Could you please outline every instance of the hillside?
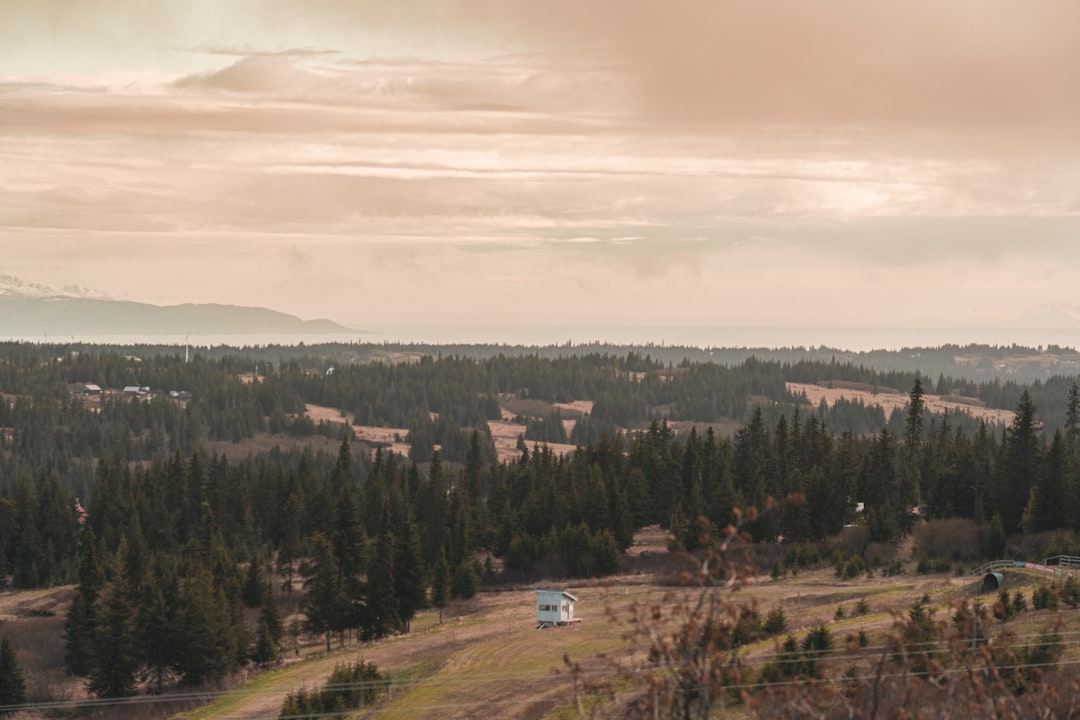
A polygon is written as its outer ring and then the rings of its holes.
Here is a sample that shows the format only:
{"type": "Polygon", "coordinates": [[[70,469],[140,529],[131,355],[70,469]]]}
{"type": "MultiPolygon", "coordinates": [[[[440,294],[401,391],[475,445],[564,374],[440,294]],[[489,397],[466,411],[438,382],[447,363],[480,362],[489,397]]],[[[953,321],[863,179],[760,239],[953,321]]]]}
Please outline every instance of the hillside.
{"type": "Polygon", "coordinates": [[[289,334],[313,334],[352,333],[357,332],[328,319],[303,320],[295,316],[263,308],[213,304],[186,304],[169,306],[87,297],[51,296],[40,297],[14,294],[0,294],[0,337],[53,337],[103,335],[119,336],[174,335],[243,335],[276,333],[289,334]]]}
{"type": "MultiPolygon", "coordinates": [[[[578,598],[575,614],[582,621],[572,627],[536,630],[534,587],[550,587],[552,583],[490,590],[446,608],[442,624],[435,610],[425,610],[415,618],[412,632],[371,643],[349,643],[326,654],[320,637],[301,635],[297,652],[287,649],[269,670],[249,669],[233,677],[225,691],[198,694],[211,702],[200,708],[172,714],[194,699],[187,691],[181,697],[140,695],[137,703],[98,703],[95,718],[162,717],[190,720],[251,720],[276,717],[288,693],[319,688],[336,666],[361,660],[376,665],[386,679],[376,707],[379,718],[575,718],[575,680],[563,658],[579,665],[587,687],[601,688],[632,668],[648,671],[643,638],[634,635],[636,609],[660,614],[654,629],[665,639],[679,628],[671,609],[695,598],[698,591],[669,586],[664,580],[675,566],[664,548],[664,533],[653,527],[638,533],[626,559],[629,567],[652,569],[598,580],[572,580],[564,586],[578,598]]],[[[835,653],[821,660],[824,678],[837,678],[855,663],[870,662],[914,606],[925,602],[929,611],[943,617],[974,597],[981,577],[916,573],[911,543],[898,547],[900,574],[839,579],[827,565],[776,578],[759,577],[737,592],[725,591],[725,605],[756,608],[762,617],[779,609],[786,615],[786,633],[802,641],[814,627],[826,627],[835,640],[835,653]],[[866,656],[844,644],[861,633],[869,649],[866,656]]],[[[22,645],[29,635],[55,634],[72,596],[69,588],[0,594],[0,616],[9,635],[22,645]]],[[[22,655],[37,694],[51,698],[53,716],[66,717],[85,697],[78,681],[37,665],[36,651],[22,655]]],[[[990,638],[1031,637],[1056,622],[1071,623],[1079,610],[1022,610],[1007,623],[997,622],[987,630],[990,638]]],[[[737,653],[748,673],[756,673],[778,658],[778,639],[762,637],[737,653]]],[[[1018,570],[1005,574],[1007,592],[1029,597],[1045,575],[1018,570]]],[[[621,699],[605,703],[607,717],[628,699],[632,687],[622,681],[621,699]]],[[[584,690],[586,704],[593,707],[595,690],[584,690]]],[[[53,649],[52,662],[58,661],[53,642],[34,646],[53,649]]],[[[1075,660],[1075,649],[1062,660],[1075,660]]]]}

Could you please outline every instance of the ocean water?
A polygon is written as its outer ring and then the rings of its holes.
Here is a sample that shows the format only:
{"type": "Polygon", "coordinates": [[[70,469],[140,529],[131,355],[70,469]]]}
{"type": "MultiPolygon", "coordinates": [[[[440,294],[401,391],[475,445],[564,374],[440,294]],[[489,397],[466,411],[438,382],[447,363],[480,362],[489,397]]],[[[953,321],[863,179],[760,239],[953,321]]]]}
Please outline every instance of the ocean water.
{"type": "Polygon", "coordinates": [[[825,347],[852,351],[895,350],[918,347],[937,347],[949,344],[1021,345],[1028,347],[1045,347],[1050,344],[1074,348],[1080,345],[1080,329],[1045,329],[1021,327],[969,328],[874,328],[744,327],[668,326],[403,326],[379,330],[366,337],[373,341],[544,345],[585,344],[593,342],[628,345],[684,346],[705,348],[742,347],[750,348],[825,347]]]}
{"type": "MultiPolygon", "coordinates": [[[[276,334],[190,335],[188,342],[192,348],[217,346],[252,347],[330,343],[396,343],[532,345],[539,346],[598,343],[647,346],[685,346],[705,348],[740,347],[756,348],[823,347],[854,351],[887,350],[955,344],[1021,345],[1027,347],[1045,347],[1051,344],[1071,348],[1080,347],[1080,331],[1074,328],[997,327],[991,328],[862,328],[655,326],[471,325],[410,325],[402,324],[349,333],[331,334],[276,334]]],[[[107,335],[15,337],[1,339],[40,343],[185,346],[185,335],[133,335],[113,334],[107,335]]]]}

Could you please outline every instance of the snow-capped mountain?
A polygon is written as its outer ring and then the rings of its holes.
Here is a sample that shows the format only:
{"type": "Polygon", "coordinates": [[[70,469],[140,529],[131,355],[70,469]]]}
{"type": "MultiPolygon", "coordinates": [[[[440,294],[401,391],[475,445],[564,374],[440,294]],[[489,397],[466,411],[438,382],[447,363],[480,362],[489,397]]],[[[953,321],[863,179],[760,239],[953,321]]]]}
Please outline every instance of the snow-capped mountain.
{"type": "Polygon", "coordinates": [[[327,319],[303,320],[295,316],[265,308],[205,303],[164,306],[111,299],[104,293],[77,285],[68,285],[58,290],[41,284],[27,283],[9,274],[0,274],[0,337],[85,336],[91,335],[240,334],[286,333],[293,334],[325,333],[329,334],[357,332],[327,319]]]}
{"type": "Polygon", "coordinates": [[[75,284],[66,285],[58,289],[38,283],[28,283],[11,274],[0,273],[0,296],[34,298],[64,297],[73,298],[88,298],[102,300],[112,300],[108,294],[101,291],[75,284]]]}

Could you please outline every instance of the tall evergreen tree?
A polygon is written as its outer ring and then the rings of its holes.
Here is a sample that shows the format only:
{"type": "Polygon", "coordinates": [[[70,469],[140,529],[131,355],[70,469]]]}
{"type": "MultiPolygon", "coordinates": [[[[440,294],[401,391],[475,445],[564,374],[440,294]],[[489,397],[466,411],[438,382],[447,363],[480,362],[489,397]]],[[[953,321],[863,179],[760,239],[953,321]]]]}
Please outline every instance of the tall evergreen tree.
{"type": "Polygon", "coordinates": [[[398,610],[403,632],[409,632],[411,621],[417,611],[426,605],[426,593],[425,570],[422,555],[420,536],[413,518],[411,505],[407,504],[404,525],[395,544],[394,575],[395,593],[398,600],[398,610]]]}
{"type": "Polygon", "coordinates": [[[1023,528],[1025,532],[1033,533],[1059,529],[1065,527],[1067,514],[1067,493],[1066,478],[1068,471],[1066,442],[1061,431],[1055,433],[1049,450],[1037,474],[1023,518],[1023,528]]]}
{"type": "Polygon", "coordinates": [[[94,649],[94,639],[98,631],[99,619],[97,602],[104,583],[104,574],[97,557],[97,540],[92,527],[86,526],[82,533],[79,572],[79,585],[65,621],[65,669],[70,674],[84,677],[90,674],[95,662],[94,649]]]}
{"type": "Polygon", "coordinates": [[[250,558],[245,576],[243,591],[243,600],[246,607],[251,608],[261,607],[263,603],[263,594],[265,587],[260,568],[260,562],[257,556],[253,554],[250,558]]]}
{"type": "Polygon", "coordinates": [[[450,518],[450,509],[446,484],[440,453],[437,449],[431,456],[427,482],[421,484],[414,509],[421,535],[424,558],[437,558],[441,547],[446,544],[450,518]]]}
{"type": "Polygon", "coordinates": [[[324,634],[327,652],[331,650],[332,633],[343,630],[348,616],[348,603],[341,582],[339,567],[331,542],[322,533],[317,533],[312,539],[313,553],[310,572],[304,579],[305,596],[301,606],[307,616],[306,627],[311,632],[324,634]]]}
{"type": "Polygon", "coordinates": [[[443,620],[443,610],[449,601],[451,580],[449,567],[444,550],[440,549],[439,557],[434,569],[432,585],[432,604],[439,609],[439,623],[442,624],[443,620]]]}
{"type": "Polygon", "coordinates": [[[368,577],[368,589],[365,636],[369,638],[379,638],[390,634],[401,626],[398,598],[396,594],[395,541],[389,507],[384,505],[382,527],[377,542],[375,555],[372,561],[368,577]]]}
{"type": "Polygon", "coordinates": [[[282,579],[282,587],[286,592],[286,613],[292,613],[292,592],[294,588],[295,563],[300,552],[301,525],[303,513],[302,492],[299,478],[307,476],[307,450],[301,455],[296,472],[290,473],[278,516],[278,525],[281,533],[276,561],[276,571],[282,579]]]}
{"type": "Polygon", "coordinates": [[[265,589],[263,605],[261,611],[260,619],[265,625],[269,633],[275,644],[279,642],[283,636],[284,632],[284,628],[282,619],[278,611],[273,595],[271,582],[267,581],[265,589]]]}
{"type": "Polygon", "coordinates": [[[1066,434],[1066,439],[1070,449],[1075,449],[1077,444],[1080,444],[1080,386],[1074,381],[1070,387],[1068,395],[1065,426],[1066,434]]]}
{"type": "MultiPolygon", "coordinates": [[[[925,407],[924,393],[920,377],[916,376],[908,399],[905,421],[904,441],[902,451],[902,465],[899,480],[900,485],[899,494],[904,500],[905,505],[913,508],[919,504],[922,495],[927,488],[922,468],[923,446],[923,414],[925,407]]],[[[905,532],[909,529],[908,521],[914,519],[907,512],[899,516],[901,530],[905,532]]]]}
{"type": "Polygon", "coordinates": [[[89,674],[87,689],[96,696],[103,698],[127,697],[134,694],[137,686],[137,675],[140,665],[136,642],[135,609],[127,579],[123,561],[123,549],[125,544],[123,540],[113,570],[113,579],[102,599],[101,620],[94,642],[94,662],[89,674]]]}
{"type": "Polygon", "coordinates": [[[1006,431],[993,487],[993,507],[1000,516],[1005,533],[1013,533],[1020,529],[1022,515],[1027,505],[1040,468],[1041,456],[1041,445],[1040,440],[1041,424],[1036,416],[1036,409],[1029,392],[1025,390],[1022,394],[1012,422],[1006,431]]]}
{"type": "Polygon", "coordinates": [[[473,553],[473,530],[471,512],[463,489],[456,486],[452,493],[451,504],[451,517],[452,521],[450,551],[449,556],[452,564],[457,565],[465,561],[473,553]]]}
{"type": "Polygon", "coordinates": [[[169,560],[159,552],[153,562],[153,566],[146,570],[140,587],[136,625],[140,658],[149,678],[157,692],[163,692],[166,678],[179,659],[178,653],[182,639],[180,635],[180,606],[181,598],[178,580],[169,560]]]}
{"type": "Polygon", "coordinates": [[[906,412],[904,444],[910,451],[918,447],[922,440],[923,414],[925,407],[924,393],[920,377],[916,375],[912,388],[909,393],[906,412]]]}
{"type": "Polygon", "coordinates": [[[331,535],[335,555],[338,561],[340,581],[344,592],[351,600],[358,600],[362,597],[363,589],[362,579],[367,570],[368,558],[368,541],[356,501],[356,494],[350,486],[342,486],[338,491],[331,535]]]}
{"type": "Polygon", "coordinates": [[[1068,397],[1065,427],[1066,453],[1066,468],[1065,483],[1066,489],[1065,524],[1075,532],[1080,531],[1080,386],[1075,381],[1070,387],[1068,397]]]}
{"type": "Polygon", "coordinates": [[[733,479],[736,491],[748,505],[756,509],[758,513],[758,520],[749,524],[749,531],[755,541],[769,541],[776,538],[778,527],[775,516],[769,508],[771,477],[773,461],[769,436],[763,420],[760,406],[756,406],[749,423],[736,431],[733,464],[733,479]]]}
{"type": "Polygon", "coordinates": [[[222,677],[236,663],[236,633],[235,620],[228,600],[220,587],[216,587],[210,569],[200,565],[187,580],[184,590],[183,606],[179,619],[179,646],[176,666],[186,684],[197,684],[222,677]]]}
{"type": "Polygon", "coordinates": [[[865,460],[859,484],[859,495],[864,503],[871,538],[876,541],[885,542],[894,540],[898,537],[902,524],[899,519],[900,514],[905,512],[904,499],[901,495],[900,471],[897,466],[897,451],[895,438],[886,425],[878,436],[872,450],[865,460]]]}
{"type": "MultiPolygon", "coordinates": [[[[0,641],[0,708],[7,706],[16,706],[27,702],[27,697],[25,681],[23,674],[13,647],[6,635],[0,641]]],[[[8,714],[0,712],[0,717],[8,714]]]]}

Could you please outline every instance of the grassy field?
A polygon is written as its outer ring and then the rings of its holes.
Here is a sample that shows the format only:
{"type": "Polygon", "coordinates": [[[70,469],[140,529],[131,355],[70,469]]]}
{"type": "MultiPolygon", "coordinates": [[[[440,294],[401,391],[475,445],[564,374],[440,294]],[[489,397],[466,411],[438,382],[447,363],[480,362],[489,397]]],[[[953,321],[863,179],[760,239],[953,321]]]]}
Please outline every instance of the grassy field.
{"type": "MultiPolygon", "coordinates": [[[[640,658],[642,650],[626,640],[632,607],[668,604],[690,590],[655,585],[649,576],[638,576],[568,588],[580,599],[575,612],[584,621],[570,628],[535,630],[533,592],[526,590],[482,594],[467,615],[448,614],[446,623],[439,625],[430,612],[417,619],[418,632],[361,647],[351,647],[270,673],[187,717],[197,720],[234,720],[270,716],[291,689],[309,686],[338,663],[362,659],[376,664],[391,677],[390,688],[376,708],[357,713],[358,718],[374,713],[381,718],[515,718],[574,717],[572,680],[564,667],[564,656],[588,666],[590,673],[608,672],[613,662],[640,658]]],[[[876,644],[915,603],[928,597],[930,612],[947,619],[952,602],[975,595],[981,578],[915,574],[839,581],[831,569],[821,569],[775,580],[761,578],[733,594],[732,601],[756,604],[763,616],[772,608],[782,608],[788,619],[788,631],[798,638],[817,625],[827,625],[841,647],[861,630],[876,644]]],[[[1006,627],[1019,636],[1033,636],[1053,620],[1053,612],[1028,610],[991,630],[997,632],[1006,627]]],[[[779,639],[767,639],[747,645],[741,652],[748,666],[757,667],[771,659],[779,639]]],[[[1018,570],[1006,574],[1005,588],[1029,595],[1045,576],[1018,570]]]]}

